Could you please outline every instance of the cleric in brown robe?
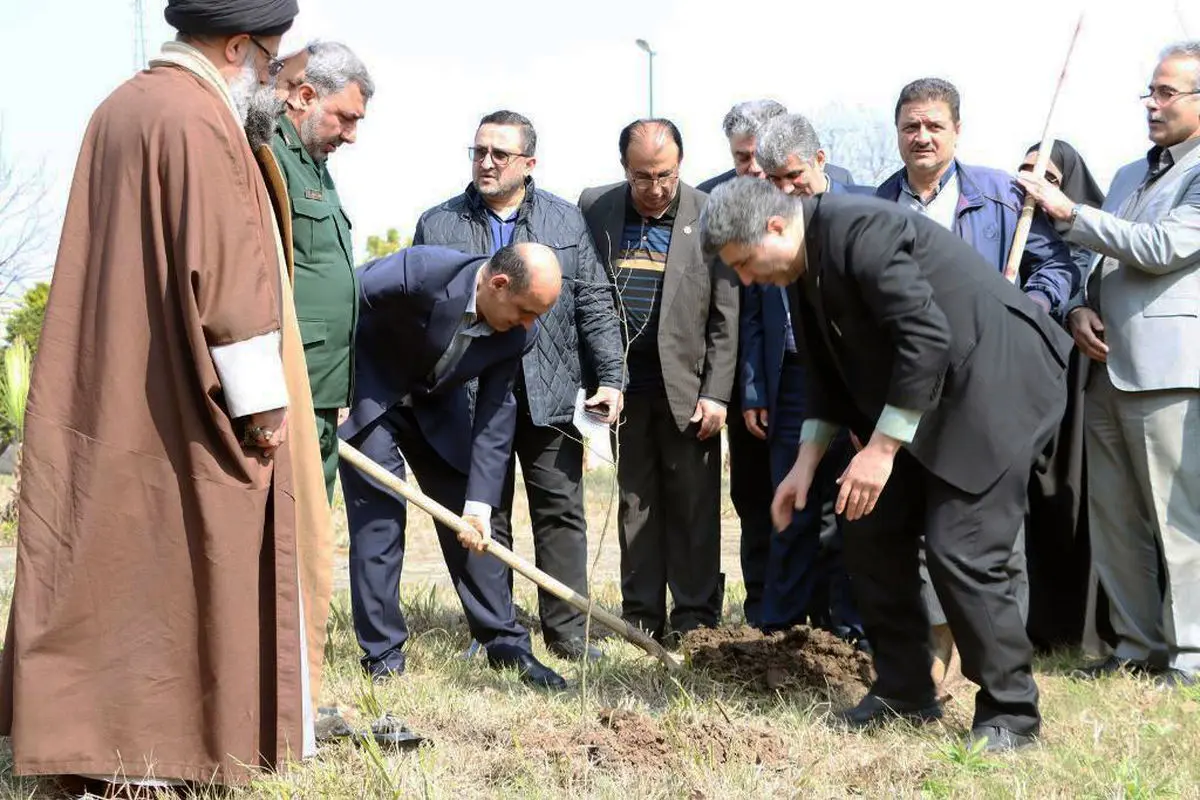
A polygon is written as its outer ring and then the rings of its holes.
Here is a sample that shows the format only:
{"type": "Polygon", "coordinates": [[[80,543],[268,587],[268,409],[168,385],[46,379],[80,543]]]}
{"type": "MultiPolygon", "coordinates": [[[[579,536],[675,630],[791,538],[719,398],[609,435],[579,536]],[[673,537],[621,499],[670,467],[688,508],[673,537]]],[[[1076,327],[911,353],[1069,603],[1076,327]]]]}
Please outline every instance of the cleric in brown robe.
{"type": "Polygon", "coordinates": [[[321,472],[315,437],[285,419],[310,420],[309,390],[280,242],[270,203],[243,126],[250,109],[277,102],[269,83],[281,36],[297,12],[296,0],[168,0],[165,18],[181,33],[148,68],[121,86],[97,109],[86,131],[71,190],[27,409],[15,589],[0,675],[0,733],[11,735],[15,775],[77,775],[131,783],[190,781],[238,784],[256,767],[272,768],[312,750],[312,666],[303,654],[326,610],[310,608],[308,551],[328,530],[329,518],[307,510],[309,498],[325,504],[323,485],[307,486],[321,472]]]}

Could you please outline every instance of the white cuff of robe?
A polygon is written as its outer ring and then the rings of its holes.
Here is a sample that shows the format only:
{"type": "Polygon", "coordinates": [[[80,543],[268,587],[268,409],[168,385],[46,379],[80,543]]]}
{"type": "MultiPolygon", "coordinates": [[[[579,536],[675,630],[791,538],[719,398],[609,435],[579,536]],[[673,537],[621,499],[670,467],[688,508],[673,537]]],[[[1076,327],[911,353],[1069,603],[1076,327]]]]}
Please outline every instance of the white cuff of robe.
{"type": "Polygon", "coordinates": [[[468,516],[475,517],[483,521],[487,539],[491,537],[490,519],[493,508],[489,505],[480,501],[467,500],[464,505],[463,514],[464,517],[468,516]]]}
{"type": "Polygon", "coordinates": [[[876,430],[890,437],[905,443],[911,443],[915,437],[923,412],[914,410],[894,407],[886,404],[876,423],[876,430]]]}
{"type": "Polygon", "coordinates": [[[240,418],[256,413],[288,407],[288,398],[280,347],[281,340],[280,331],[274,331],[231,344],[210,347],[210,353],[220,380],[230,416],[240,418]]]}
{"type": "Polygon", "coordinates": [[[827,447],[839,429],[837,424],[825,420],[807,419],[802,422],[800,437],[801,443],[810,442],[822,448],[827,447]]]}

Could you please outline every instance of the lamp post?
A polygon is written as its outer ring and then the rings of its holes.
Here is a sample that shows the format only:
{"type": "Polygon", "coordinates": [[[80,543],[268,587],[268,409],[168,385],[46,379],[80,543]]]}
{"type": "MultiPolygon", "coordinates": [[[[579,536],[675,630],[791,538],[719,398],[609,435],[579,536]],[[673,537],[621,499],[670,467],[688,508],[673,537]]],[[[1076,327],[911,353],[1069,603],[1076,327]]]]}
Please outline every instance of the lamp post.
{"type": "Polygon", "coordinates": [[[656,54],[647,41],[639,38],[635,41],[636,45],[648,55],[648,82],[649,118],[654,118],[653,103],[653,94],[654,90],[653,83],[653,59],[656,54]]]}

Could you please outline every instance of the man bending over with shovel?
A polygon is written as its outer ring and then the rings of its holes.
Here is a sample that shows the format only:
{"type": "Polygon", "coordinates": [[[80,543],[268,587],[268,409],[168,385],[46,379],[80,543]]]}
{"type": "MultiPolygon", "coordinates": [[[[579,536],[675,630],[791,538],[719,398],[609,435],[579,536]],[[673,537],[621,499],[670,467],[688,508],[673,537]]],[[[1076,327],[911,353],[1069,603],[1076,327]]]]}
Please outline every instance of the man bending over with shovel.
{"type": "MultiPolygon", "coordinates": [[[[482,553],[492,509],[499,505],[516,419],[512,386],[521,357],[535,342],[538,318],[554,305],[561,289],[561,269],[552,250],[541,244],[524,243],[502,248],[489,259],[437,247],[412,247],[363,266],[359,271],[360,309],[355,342],[355,383],[349,419],[339,428],[340,437],[401,479],[408,463],[427,495],[448,508],[459,509],[480,535],[471,542],[438,523],[440,544],[473,637],[486,647],[492,668],[515,667],[525,684],[563,690],[567,682],[533,656],[528,631],[517,622],[504,564],[482,553]],[[479,378],[473,420],[466,383],[479,378]]],[[[399,604],[399,584],[403,560],[406,508],[402,501],[344,461],[340,469],[350,531],[350,583],[353,617],[364,670],[377,680],[403,673],[408,632],[399,604]]]]}

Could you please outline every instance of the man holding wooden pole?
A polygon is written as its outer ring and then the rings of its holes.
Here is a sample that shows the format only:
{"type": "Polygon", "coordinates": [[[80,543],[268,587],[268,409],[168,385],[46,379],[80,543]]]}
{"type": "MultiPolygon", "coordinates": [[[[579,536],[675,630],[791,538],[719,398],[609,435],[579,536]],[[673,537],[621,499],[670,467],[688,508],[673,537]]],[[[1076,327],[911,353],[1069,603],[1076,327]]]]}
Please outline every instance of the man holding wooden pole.
{"type": "MultiPolygon", "coordinates": [[[[485,555],[492,510],[499,505],[516,422],[516,404],[511,390],[521,358],[535,343],[538,318],[556,303],[561,289],[561,268],[551,248],[538,244],[507,245],[489,258],[436,247],[412,247],[359,268],[360,312],[355,340],[356,376],[350,416],[338,435],[396,477],[403,478],[407,466],[412,468],[426,493],[441,505],[459,511],[478,536],[437,524],[442,551],[474,638],[486,647],[492,668],[515,668],[528,685],[563,690],[566,681],[532,656],[529,633],[517,620],[504,564],[485,555]],[[465,384],[479,378],[474,413],[470,409],[465,384]]],[[[404,555],[406,508],[384,485],[344,462],[340,469],[350,531],[350,584],[353,616],[365,671],[378,680],[404,672],[408,630],[399,605],[399,585],[404,555]]]]}
{"type": "Polygon", "coordinates": [[[1089,520],[1095,570],[1110,601],[1110,618],[1119,641],[1111,657],[1079,671],[1078,677],[1095,678],[1123,671],[1151,674],[1169,686],[1194,684],[1200,672],[1200,197],[1200,40],[1172,45],[1164,51],[1143,97],[1152,147],[1146,156],[1118,170],[1102,210],[1077,204],[1040,176],[1022,176],[1021,183],[1051,218],[1070,224],[1066,238],[1097,253],[1081,296],[1072,301],[1068,325],[1081,352],[1090,359],[1084,413],[1089,520]]]}

